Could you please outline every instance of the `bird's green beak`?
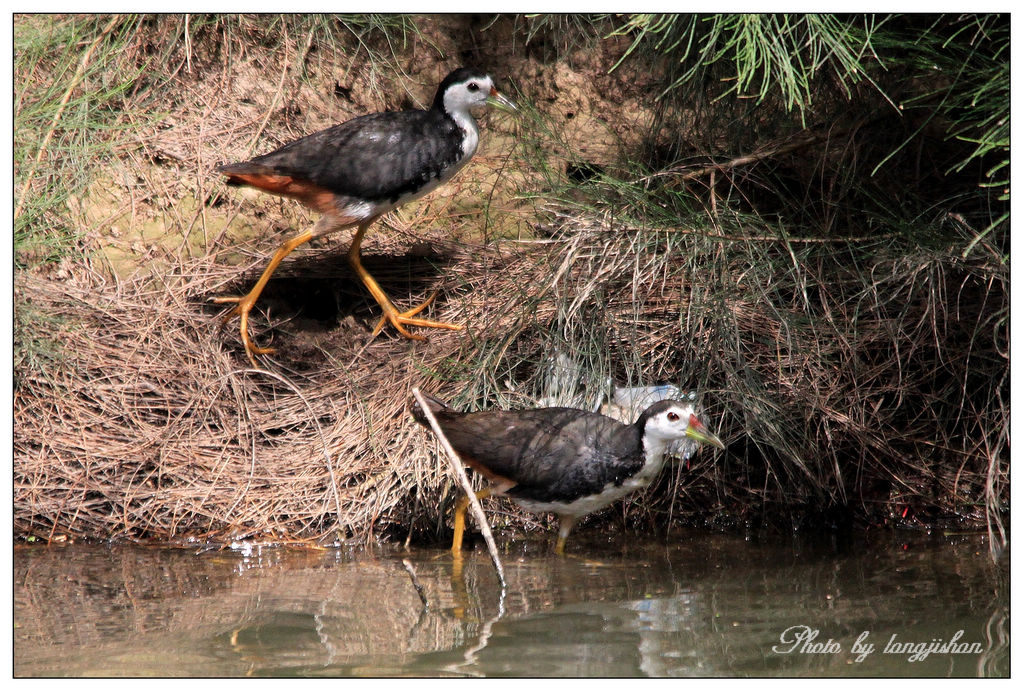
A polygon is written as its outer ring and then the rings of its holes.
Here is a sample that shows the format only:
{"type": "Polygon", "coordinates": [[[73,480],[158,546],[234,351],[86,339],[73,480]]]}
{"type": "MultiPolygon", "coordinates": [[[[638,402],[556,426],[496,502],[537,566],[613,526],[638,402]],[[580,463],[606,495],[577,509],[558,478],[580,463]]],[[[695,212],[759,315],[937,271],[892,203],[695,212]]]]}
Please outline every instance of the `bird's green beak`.
{"type": "Polygon", "coordinates": [[[516,104],[508,98],[499,92],[496,88],[492,87],[487,101],[488,105],[499,107],[501,109],[514,112],[519,110],[516,104]]]}
{"type": "Polygon", "coordinates": [[[689,424],[686,433],[686,437],[701,443],[708,444],[724,450],[725,446],[717,436],[712,433],[699,421],[695,415],[691,414],[689,424]]]}

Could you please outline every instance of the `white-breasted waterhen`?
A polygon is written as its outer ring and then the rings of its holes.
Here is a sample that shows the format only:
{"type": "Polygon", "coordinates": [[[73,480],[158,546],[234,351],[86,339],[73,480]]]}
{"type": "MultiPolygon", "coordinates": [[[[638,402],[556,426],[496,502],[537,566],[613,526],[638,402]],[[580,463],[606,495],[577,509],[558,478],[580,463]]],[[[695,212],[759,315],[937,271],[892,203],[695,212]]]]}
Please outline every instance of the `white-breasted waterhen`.
{"type": "MultiPolygon", "coordinates": [[[[678,440],[690,440],[724,449],[723,443],[696,418],[694,402],[662,401],[649,406],[631,426],[603,415],[574,408],[549,408],[514,410],[491,410],[468,413],[455,411],[436,398],[425,397],[443,433],[464,463],[488,479],[490,486],[476,493],[478,498],[504,494],[530,512],[553,512],[561,519],[555,553],[563,553],[568,534],[578,519],[650,484],[664,465],[668,446],[678,440]]],[[[468,498],[462,497],[455,508],[452,553],[460,552],[468,498]]],[[[414,402],[412,412],[418,423],[428,425],[419,405],[414,402]]]]}
{"type": "Polygon", "coordinates": [[[491,78],[483,72],[462,67],[448,74],[438,87],[430,108],[376,113],[362,116],[291,142],[277,150],[245,162],[223,165],[215,169],[228,177],[228,185],[249,186],[281,196],[294,198],[322,215],[314,227],[282,243],[255,285],[246,296],[216,298],[216,303],[236,303],[225,319],[239,314],[241,337],[250,360],[256,365],[254,354],[272,353],[273,349],[256,347],[248,333],[248,315],[277,266],[295,248],[315,238],[325,236],[349,227],[358,226],[347,255],[352,267],[385,313],[373,332],[375,337],[388,322],[407,338],[421,340],[426,337],[407,331],[406,326],[462,329],[457,325],[414,317],[432,302],[434,295],[419,306],[403,312],[398,310],[360,261],[359,252],[364,233],[377,218],[400,205],[424,195],[451,178],[471,159],[478,147],[479,133],[470,109],[491,102],[515,109],[515,104],[497,91],[491,78]]]}

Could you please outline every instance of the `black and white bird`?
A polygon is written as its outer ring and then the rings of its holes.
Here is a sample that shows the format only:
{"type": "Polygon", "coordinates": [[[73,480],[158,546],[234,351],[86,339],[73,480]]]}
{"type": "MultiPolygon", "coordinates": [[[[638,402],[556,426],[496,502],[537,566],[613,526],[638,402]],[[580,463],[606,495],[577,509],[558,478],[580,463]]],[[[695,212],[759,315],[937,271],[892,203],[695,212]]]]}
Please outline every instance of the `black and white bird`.
{"type": "MultiPolygon", "coordinates": [[[[440,428],[464,463],[488,479],[490,486],[476,493],[478,498],[504,494],[530,512],[553,512],[561,519],[555,553],[563,554],[566,538],[578,519],[650,484],[663,467],[669,445],[683,439],[724,449],[723,443],[695,416],[695,402],[661,401],[648,407],[631,426],[603,415],[574,408],[548,408],[517,410],[492,410],[469,413],[458,412],[429,395],[426,400],[440,428]]],[[[463,497],[455,508],[452,553],[460,552],[468,498],[463,497]]],[[[428,422],[416,402],[411,409],[416,420],[427,427],[428,422]]]]}
{"type": "Polygon", "coordinates": [[[451,178],[471,159],[478,147],[479,133],[470,109],[493,102],[515,110],[515,104],[497,91],[490,76],[474,69],[460,68],[447,75],[438,87],[430,108],[377,113],[361,116],[286,144],[277,150],[245,162],[223,165],[215,169],[228,177],[228,185],[249,186],[281,196],[294,198],[322,215],[314,227],[286,241],[278,249],[255,285],[246,296],[216,298],[215,302],[236,304],[225,320],[239,314],[241,335],[248,357],[256,365],[254,354],[272,353],[273,349],[256,347],[248,333],[248,315],[277,266],[295,248],[311,240],[357,225],[347,258],[353,268],[385,313],[372,334],[377,335],[387,322],[408,338],[421,340],[426,337],[407,331],[407,326],[461,329],[461,326],[414,317],[432,302],[434,296],[415,308],[400,312],[361,263],[359,253],[364,233],[377,218],[404,203],[426,194],[451,178]]]}

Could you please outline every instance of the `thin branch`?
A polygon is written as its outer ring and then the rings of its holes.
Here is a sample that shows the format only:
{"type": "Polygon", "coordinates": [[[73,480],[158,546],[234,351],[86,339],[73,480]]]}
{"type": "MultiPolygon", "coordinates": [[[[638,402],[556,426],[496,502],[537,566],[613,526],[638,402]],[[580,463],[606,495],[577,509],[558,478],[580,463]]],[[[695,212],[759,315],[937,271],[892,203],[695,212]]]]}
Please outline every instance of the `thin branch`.
{"type": "Polygon", "coordinates": [[[462,462],[441,429],[428,405],[417,387],[413,387],[412,391],[432,429],[446,452],[453,470],[469,500],[469,505],[483,535],[502,587],[506,586],[504,572],[490,528],[479,501],[464,469],[462,462]]]}

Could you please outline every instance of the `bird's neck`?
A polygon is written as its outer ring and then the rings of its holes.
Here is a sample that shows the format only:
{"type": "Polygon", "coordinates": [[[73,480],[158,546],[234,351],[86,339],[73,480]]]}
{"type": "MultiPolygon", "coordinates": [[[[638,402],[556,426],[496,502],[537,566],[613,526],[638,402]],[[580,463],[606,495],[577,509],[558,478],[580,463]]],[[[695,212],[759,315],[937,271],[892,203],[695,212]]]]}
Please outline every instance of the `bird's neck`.
{"type": "Polygon", "coordinates": [[[644,460],[644,465],[634,479],[644,485],[649,484],[660,471],[664,465],[668,443],[663,440],[647,435],[641,434],[640,439],[641,448],[644,460]]]}
{"type": "Polygon", "coordinates": [[[456,108],[450,109],[444,108],[443,113],[454,122],[462,133],[463,139],[462,143],[463,151],[463,157],[471,157],[475,152],[479,143],[479,134],[475,120],[467,108],[456,108]]]}
{"type": "Polygon", "coordinates": [[[662,464],[669,444],[663,440],[653,438],[646,436],[642,438],[642,444],[645,456],[648,464],[657,463],[658,467],[662,464]]]}

